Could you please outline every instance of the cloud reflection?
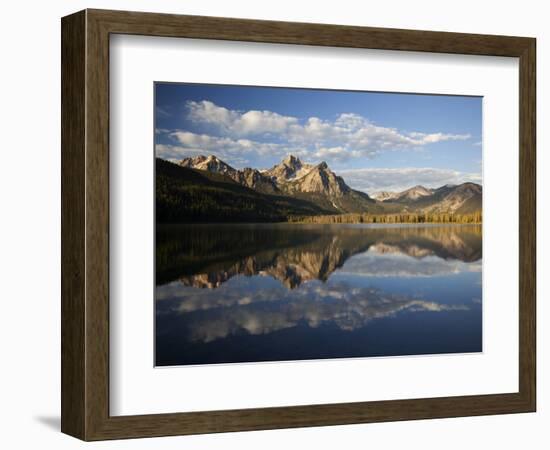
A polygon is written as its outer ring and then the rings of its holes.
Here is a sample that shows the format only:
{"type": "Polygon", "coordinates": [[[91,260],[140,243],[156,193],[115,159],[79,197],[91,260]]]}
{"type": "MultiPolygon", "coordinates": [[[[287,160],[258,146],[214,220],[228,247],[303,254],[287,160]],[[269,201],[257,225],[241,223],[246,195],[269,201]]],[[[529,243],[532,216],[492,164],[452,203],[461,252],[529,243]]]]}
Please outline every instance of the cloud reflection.
{"type": "Polygon", "coordinates": [[[166,300],[157,304],[157,314],[180,314],[185,321],[189,341],[206,343],[241,333],[260,335],[302,325],[313,328],[329,324],[343,331],[352,331],[365,326],[370,321],[387,317],[391,317],[403,312],[437,312],[469,309],[464,305],[450,305],[401,295],[386,293],[378,289],[369,287],[353,287],[345,283],[326,284],[317,281],[305,283],[299,290],[289,290],[275,287],[262,289],[254,292],[246,281],[226,289],[210,290],[185,288],[185,295],[181,296],[181,284],[176,282],[157,288],[157,298],[166,300]]]}
{"type": "Polygon", "coordinates": [[[445,260],[432,255],[419,258],[412,257],[398,252],[394,253],[385,252],[381,254],[375,248],[371,247],[367,252],[354,256],[347,261],[345,265],[338,273],[338,275],[351,275],[369,277],[423,278],[456,274],[467,272],[481,272],[482,268],[481,261],[471,263],[467,263],[457,260],[445,260]]]}

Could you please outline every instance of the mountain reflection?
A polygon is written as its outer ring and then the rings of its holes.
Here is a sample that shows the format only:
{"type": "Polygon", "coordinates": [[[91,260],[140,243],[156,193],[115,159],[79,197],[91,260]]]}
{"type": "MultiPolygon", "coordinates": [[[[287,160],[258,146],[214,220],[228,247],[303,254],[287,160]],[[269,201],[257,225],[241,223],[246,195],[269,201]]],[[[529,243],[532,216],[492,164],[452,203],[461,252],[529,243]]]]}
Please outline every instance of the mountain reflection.
{"type": "Polygon", "coordinates": [[[349,271],[361,266],[361,272],[389,276],[428,276],[437,273],[451,273],[457,270],[461,262],[470,263],[480,261],[482,256],[481,235],[481,226],[422,226],[372,227],[313,225],[272,225],[266,226],[258,225],[194,226],[162,227],[157,232],[157,286],[177,280],[188,287],[216,289],[236,275],[252,276],[257,275],[268,276],[279,281],[289,289],[295,289],[305,282],[315,280],[325,281],[349,260],[349,271]],[[360,262],[353,260],[356,254],[360,262]]]}
{"type": "Polygon", "coordinates": [[[155,305],[156,313],[156,364],[161,366],[256,361],[300,360],[304,359],[481,351],[481,278],[482,260],[481,227],[472,225],[408,226],[254,224],[250,225],[210,225],[166,226],[157,228],[155,305]]]}

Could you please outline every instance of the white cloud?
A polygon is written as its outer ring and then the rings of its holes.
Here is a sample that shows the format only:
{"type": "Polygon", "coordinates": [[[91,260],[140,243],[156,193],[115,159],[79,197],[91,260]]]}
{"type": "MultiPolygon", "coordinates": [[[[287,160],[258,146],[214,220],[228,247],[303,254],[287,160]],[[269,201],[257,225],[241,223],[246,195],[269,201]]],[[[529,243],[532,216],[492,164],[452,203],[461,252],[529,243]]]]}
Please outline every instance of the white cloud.
{"type": "Polygon", "coordinates": [[[322,147],[316,150],[313,156],[320,159],[324,159],[336,161],[345,160],[353,156],[360,156],[360,152],[349,150],[341,146],[335,147],[322,147]]]}
{"type": "Polygon", "coordinates": [[[186,157],[193,156],[197,156],[204,153],[204,150],[200,149],[185,148],[180,146],[175,145],[155,144],[155,156],[163,159],[173,161],[180,160],[186,157]]]}
{"type": "Polygon", "coordinates": [[[458,184],[469,181],[479,183],[481,182],[481,174],[477,173],[467,173],[449,169],[427,168],[365,168],[363,169],[354,169],[337,171],[338,175],[342,176],[351,187],[371,194],[377,191],[401,191],[416,185],[422,185],[426,187],[439,187],[446,184],[458,184]]]}
{"type": "Polygon", "coordinates": [[[244,138],[221,137],[204,134],[200,134],[179,130],[173,131],[169,130],[157,129],[155,133],[165,136],[175,144],[156,144],[155,149],[156,156],[165,159],[180,160],[186,157],[204,154],[214,154],[229,164],[239,167],[244,167],[256,158],[263,159],[270,156],[281,158],[290,153],[303,158],[307,158],[311,156],[307,149],[280,143],[262,142],[244,138]]]}
{"type": "Polygon", "coordinates": [[[434,133],[428,134],[416,132],[408,133],[417,143],[417,145],[421,145],[438,142],[450,140],[466,140],[472,136],[468,134],[454,134],[434,133]]]}
{"type": "Polygon", "coordinates": [[[156,110],[156,114],[159,116],[169,117],[170,115],[170,114],[166,109],[162,108],[159,106],[157,106],[155,110],[156,110]]]}
{"type": "Polygon", "coordinates": [[[299,122],[296,118],[282,115],[269,111],[262,111],[252,110],[244,113],[219,106],[209,101],[204,100],[199,102],[190,101],[186,103],[189,119],[196,122],[209,124],[234,136],[242,136],[277,133],[284,133],[290,125],[299,122]]]}
{"type": "Polygon", "coordinates": [[[221,126],[228,126],[236,120],[239,115],[238,113],[216,105],[209,101],[204,100],[200,102],[188,101],[186,104],[189,119],[196,122],[212,123],[221,126]]]}
{"type": "Polygon", "coordinates": [[[275,112],[253,110],[245,112],[227,109],[206,100],[198,102],[192,101],[187,102],[188,118],[196,123],[209,126],[217,133],[221,133],[225,137],[234,139],[258,136],[273,137],[285,142],[291,147],[305,149],[309,154],[317,157],[338,160],[343,160],[355,157],[373,157],[382,152],[400,149],[411,149],[446,141],[466,140],[471,138],[470,134],[426,133],[417,131],[407,132],[374,124],[364,117],[353,113],[342,113],[334,120],[324,120],[317,117],[310,117],[301,121],[295,117],[281,115],[275,112]]]}
{"type": "MultiPolygon", "coordinates": [[[[208,154],[213,154],[213,152],[207,151],[203,148],[195,148],[185,147],[178,145],[155,144],[155,156],[167,160],[174,162],[178,162],[185,158],[208,154]]],[[[238,150],[216,151],[215,155],[221,158],[225,162],[234,167],[247,167],[251,165],[249,159],[245,157],[246,154],[238,150]]]]}

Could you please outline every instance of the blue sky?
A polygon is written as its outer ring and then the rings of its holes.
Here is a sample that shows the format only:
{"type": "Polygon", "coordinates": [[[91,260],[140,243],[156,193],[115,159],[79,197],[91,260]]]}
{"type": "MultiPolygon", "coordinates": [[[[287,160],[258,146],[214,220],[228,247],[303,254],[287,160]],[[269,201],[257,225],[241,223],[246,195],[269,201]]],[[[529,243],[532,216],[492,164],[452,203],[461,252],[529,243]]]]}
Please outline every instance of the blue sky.
{"type": "Polygon", "coordinates": [[[202,154],[214,154],[236,168],[268,168],[278,163],[288,154],[294,154],[309,163],[327,162],[332,170],[343,177],[351,187],[371,193],[383,190],[397,191],[419,184],[432,187],[469,181],[481,183],[482,135],[482,97],[472,97],[256,87],[170,83],[155,83],[155,156],[171,160],[202,154]]]}

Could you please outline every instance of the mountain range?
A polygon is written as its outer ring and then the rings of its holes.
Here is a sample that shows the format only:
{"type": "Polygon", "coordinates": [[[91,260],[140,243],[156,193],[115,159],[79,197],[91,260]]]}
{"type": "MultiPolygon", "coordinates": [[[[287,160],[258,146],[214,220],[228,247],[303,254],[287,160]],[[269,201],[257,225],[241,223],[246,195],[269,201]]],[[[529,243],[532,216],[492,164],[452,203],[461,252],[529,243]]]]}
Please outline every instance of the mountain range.
{"type": "Polygon", "coordinates": [[[173,163],[156,158],[156,184],[157,222],[202,221],[284,221],[289,216],[324,215],[354,213],[384,214],[389,213],[454,213],[463,214],[481,211],[482,187],[474,183],[465,183],[458,185],[447,185],[434,189],[421,186],[415,186],[402,192],[381,192],[372,197],[366,193],[353,189],[324,162],[317,164],[306,164],[294,155],[289,155],[279,163],[269,169],[261,170],[252,168],[236,169],[214,155],[199,155],[173,163]]]}
{"type": "Polygon", "coordinates": [[[262,170],[247,168],[240,170],[235,169],[215,156],[211,155],[183,159],[178,164],[182,167],[222,174],[226,176],[235,182],[264,194],[270,194],[295,198],[304,200],[318,206],[324,213],[335,214],[353,212],[378,212],[382,211],[375,200],[370,198],[367,194],[350,188],[341,177],[335,175],[325,162],[315,165],[303,163],[300,159],[292,155],[287,156],[282,162],[267,170],[262,170]]]}
{"type": "Polygon", "coordinates": [[[467,182],[457,185],[452,185],[448,184],[437,188],[429,188],[419,185],[400,192],[380,192],[372,196],[378,201],[386,205],[402,205],[404,211],[413,211],[435,213],[450,213],[467,214],[482,210],[482,187],[475,183],[467,182]]]}

